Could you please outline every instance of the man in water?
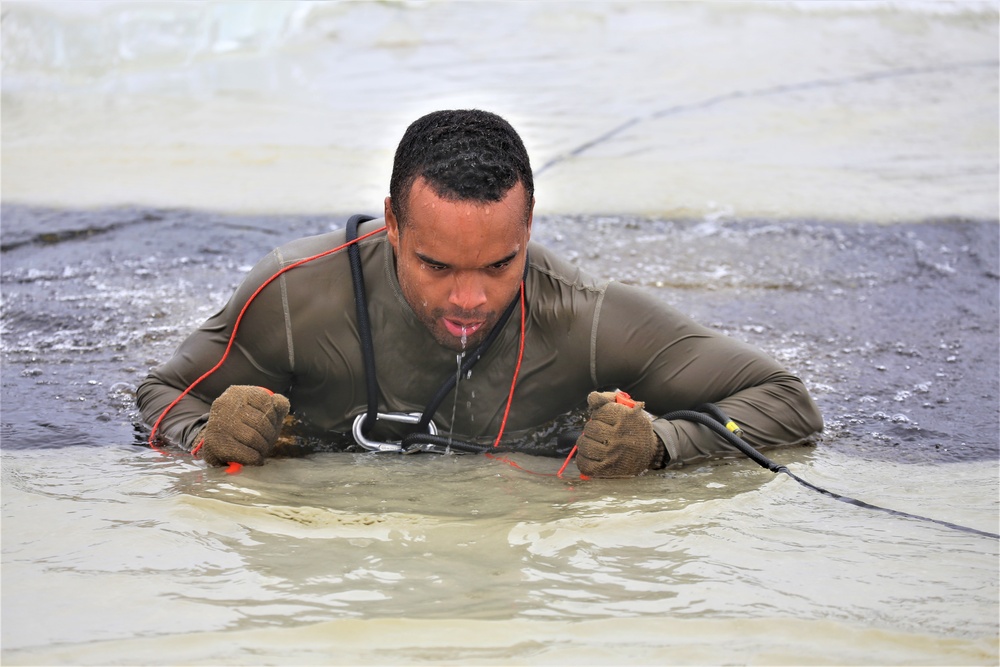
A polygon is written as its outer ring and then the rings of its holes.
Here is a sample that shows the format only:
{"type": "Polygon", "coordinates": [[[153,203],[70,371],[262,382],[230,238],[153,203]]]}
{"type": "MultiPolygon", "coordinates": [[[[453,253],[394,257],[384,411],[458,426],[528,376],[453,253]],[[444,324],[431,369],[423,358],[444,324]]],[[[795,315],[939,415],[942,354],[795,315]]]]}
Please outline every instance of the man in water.
{"type": "MultiPolygon", "coordinates": [[[[629,477],[654,469],[735,453],[735,448],[703,424],[658,416],[713,402],[742,428],[744,439],[756,448],[798,443],[822,428],[822,418],[801,381],[758,350],[702,326],[638,288],[596,280],[543,247],[529,243],[535,199],[529,159],[520,137],[506,121],[490,112],[436,111],[415,121],[404,134],[396,153],[383,219],[360,224],[356,246],[362,268],[368,327],[359,318],[344,230],[298,240],[274,250],[252,270],[225,307],[185,340],[169,362],[153,370],[137,391],[139,409],[160,435],[218,466],[230,462],[259,465],[275,452],[279,437],[293,431],[298,437],[347,438],[358,415],[374,412],[420,413],[432,402],[433,421],[458,440],[506,445],[586,403],[591,414],[577,443],[579,471],[593,477],[629,477]],[[374,384],[366,377],[365,338],[374,354],[374,384]],[[475,367],[455,375],[467,355],[478,355],[475,367]],[[443,381],[458,380],[442,404],[443,381]]],[[[372,439],[401,436],[398,423],[368,415],[362,430],[372,439]]]]}

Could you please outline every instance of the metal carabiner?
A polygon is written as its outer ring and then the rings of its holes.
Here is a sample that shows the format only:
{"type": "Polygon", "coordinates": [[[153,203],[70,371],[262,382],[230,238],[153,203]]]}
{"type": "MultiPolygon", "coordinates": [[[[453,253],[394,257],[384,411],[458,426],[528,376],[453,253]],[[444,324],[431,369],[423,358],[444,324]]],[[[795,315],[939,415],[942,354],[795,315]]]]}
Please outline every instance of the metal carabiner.
{"type": "MultiPolygon", "coordinates": [[[[382,452],[397,452],[402,450],[402,443],[383,442],[369,439],[362,434],[362,427],[367,415],[363,413],[355,418],[352,428],[352,433],[356,443],[367,450],[382,452]]],[[[415,413],[394,412],[384,413],[378,412],[377,419],[401,423],[418,424],[422,416],[422,413],[415,413]]],[[[429,434],[438,435],[438,430],[432,419],[428,424],[429,434]]]]}

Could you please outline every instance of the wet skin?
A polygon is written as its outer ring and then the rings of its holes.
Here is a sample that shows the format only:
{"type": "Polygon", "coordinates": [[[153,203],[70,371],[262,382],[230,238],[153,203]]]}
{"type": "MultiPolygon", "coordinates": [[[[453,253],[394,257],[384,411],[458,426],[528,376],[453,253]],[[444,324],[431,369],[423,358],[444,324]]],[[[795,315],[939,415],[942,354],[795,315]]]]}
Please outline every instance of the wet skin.
{"type": "Polygon", "coordinates": [[[410,191],[405,223],[401,226],[392,211],[390,198],[385,198],[385,215],[388,238],[395,251],[397,277],[404,296],[412,309],[440,345],[455,351],[474,348],[485,338],[518,292],[525,265],[534,202],[527,203],[523,186],[519,181],[497,202],[454,200],[440,197],[424,179],[418,177],[410,191]]]}

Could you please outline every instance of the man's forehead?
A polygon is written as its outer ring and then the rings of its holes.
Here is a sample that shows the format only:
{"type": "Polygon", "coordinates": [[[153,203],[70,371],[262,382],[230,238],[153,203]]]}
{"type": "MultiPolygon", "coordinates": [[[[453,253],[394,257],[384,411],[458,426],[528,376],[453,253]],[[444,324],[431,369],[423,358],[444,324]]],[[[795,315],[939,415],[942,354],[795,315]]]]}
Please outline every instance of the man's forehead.
{"type": "Polygon", "coordinates": [[[487,264],[495,263],[515,256],[526,246],[527,238],[513,230],[505,230],[486,225],[471,230],[466,226],[460,226],[453,229],[444,230],[430,226],[415,225],[407,234],[408,245],[411,252],[424,259],[432,259],[442,261],[447,257],[452,259],[445,263],[452,263],[459,258],[465,258],[487,264]]]}
{"type": "MultiPolygon", "coordinates": [[[[469,215],[490,215],[502,212],[513,213],[527,220],[528,206],[525,188],[522,182],[518,181],[506,191],[500,200],[488,201],[456,197],[444,192],[433,183],[422,176],[418,176],[412,184],[407,195],[408,211],[412,213],[416,209],[434,209],[440,205],[465,209],[469,215]]],[[[411,222],[408,215],[407,223],[411,222]]]]}

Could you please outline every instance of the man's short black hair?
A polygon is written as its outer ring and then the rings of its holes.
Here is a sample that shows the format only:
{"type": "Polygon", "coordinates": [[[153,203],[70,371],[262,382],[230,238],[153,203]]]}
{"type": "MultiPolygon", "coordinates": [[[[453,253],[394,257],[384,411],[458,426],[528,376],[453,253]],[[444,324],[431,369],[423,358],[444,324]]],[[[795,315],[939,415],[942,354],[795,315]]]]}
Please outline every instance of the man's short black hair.
{"type": "Polygon", "coordinates": [[[396,150],[390,185],[391,207],[400,225],[404,222],[411,187],[418,177],[423,177],[440,197],[459,201],[498,202],[520,180],[526,192],[528,211],[533,197],[533,180],[528,154],[520,137],[510,124],[498,115],[480,110],[444,110],[432,112],[414,121],[407,129],[396,150]]]}

